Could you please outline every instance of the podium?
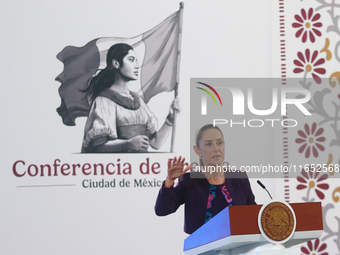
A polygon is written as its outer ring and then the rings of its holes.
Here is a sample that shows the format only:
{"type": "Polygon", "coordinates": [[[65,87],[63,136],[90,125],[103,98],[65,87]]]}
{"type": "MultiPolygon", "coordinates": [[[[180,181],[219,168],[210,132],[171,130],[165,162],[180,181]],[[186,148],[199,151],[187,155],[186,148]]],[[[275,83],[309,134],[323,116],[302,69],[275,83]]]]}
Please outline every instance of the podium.
{"type": "MultiPolygon", "coordinates": [[[[296,248],[288,248],[294,245],[318,238],[320,237],[323,229],[322,208],[321,202],[313,203],[295,203],[287,204],[293,211],[295,223],[294,228],[289,237],[284,243],[272,242],[263,233],[263,227],[260,222],[261,213],[265,206],[259,205],[233,206],[227,207],[184,240],[184,253],[187,255],[194,255],[198,254],[211,255],[219,254],[228,255],[244,254],[251,255],[286,255],[301,254],[300,250],[296,248]]],[[[269,216],[262,216],[265,221],[270,220],[274,222],[274,212],[269,216]]]]}

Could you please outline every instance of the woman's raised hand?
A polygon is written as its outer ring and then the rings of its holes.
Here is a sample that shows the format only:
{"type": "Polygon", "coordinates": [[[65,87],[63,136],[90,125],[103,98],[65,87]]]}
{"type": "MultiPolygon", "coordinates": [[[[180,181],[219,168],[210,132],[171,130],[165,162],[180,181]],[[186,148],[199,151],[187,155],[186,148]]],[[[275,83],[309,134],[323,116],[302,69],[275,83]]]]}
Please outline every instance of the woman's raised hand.
{"type": "Polygon", "coordinates": [[[168,187],[172,186],[173,185],[175,180],[180,177],[184,175],[191,167],[190,165],[185,168],[184,167],[185,157],[182,158],[180,155],[179,158],[175,157],[173,160],[169,159],[168,162],[168,174],[165,182],[165,186],[168,187]]]}

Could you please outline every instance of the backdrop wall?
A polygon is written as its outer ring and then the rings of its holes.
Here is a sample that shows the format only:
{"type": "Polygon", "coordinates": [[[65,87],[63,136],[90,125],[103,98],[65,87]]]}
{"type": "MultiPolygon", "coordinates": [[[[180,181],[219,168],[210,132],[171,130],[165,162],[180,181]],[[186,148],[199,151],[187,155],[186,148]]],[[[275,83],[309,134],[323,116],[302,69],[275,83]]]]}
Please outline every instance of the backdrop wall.
{"type": "MultiPolygon", "coordinates": [[[[262,0],[258,1],[186,1],[184,7],[179,93],[181,112],[177,119],[174,153],[170,153],[170,136],[159,151],[147,153],[103,154],[80,154],[86,118],[78,118],[74,127],[65,126],[56,111],[61,102],[58,93],[59,82],[53,80],[63,69],[63,64],[55,56],[66,46],[71,45],[79,47],[98,37],[132,37],[143,33],[154,27],[179,8],[179,1],[105,1],[67,1],[49,2],[37,0],[33,2],[24,1],[6,2],[0,12],[3,21],[0,26],[2,36],[0,40],[1,85],[1,147],[0,196],[1,200],[0,221],[0,254],[133,254],[181,254],[186,235],[183,231],[183,207],[174,214],[166,217],[157,217],[153,209],[160,183],[166,178],[166,164],[168,159],[180,155],[186,156],[188,162],[198,160],[190,158],[190,90],[190,77],[282,77],[280,41],[280,17],[281,3],[288,4],[283,15],[290,15],[287,19],[287,48],[293,48],[284,63],[290,64],[289,74],[294,75],[293,64],[297,51],[304,51],[304,47],[294,50],[299,40],[294,38],[295,31],[291,26],[295,13],[299,13],[301,8],[309,8],[310,3],[302,2],[297,6],[281,1],[262,0]],[[109,165],[112,174],[95,170],[95,164],[109,165]],[[41,176],[40,165],[51,165],[51,176],[46,172],[41,176]],[[79,164],[76,170],[62,173],[62,165],[66,167],[79,164]],[[90,187],[101,182],[110,187],[96,188],[90,187]],[[81,168],[89,168],[84,173],[81,168]]],[[[296,184],[281,178],[273,179],[263,181],[274,197],[291,201],[302,201],[294,197],[296,184]]],[[[174,96],[173,92],[164,92],[152,98],[147,106],[157,115],[160,126],[165,119],[174,96]]],[[[256,179],[250,179],[258,204],[268,202],[268,196],[256,183],[256,179]]],[[[275,152],[280,163],[284,162],[283,145],[284,133],[277,135],[278,148],[275,152]]],[[[328,252],[337,250],[333,243],[328,252]]],[[[333,207],[338,204],[330,197],[333,207]]],[[[326,24],[321,30],[326,34],[326,24]]],[[[321,46],[325,40],[318,38],[321,46]]],[[[300,155],[295,149],[291,153],[300,155]]],[[[332,230],[336,237],[338,230],[332,230]]],[[[332,184],[332,192],[337,186],[332,184]]]]}

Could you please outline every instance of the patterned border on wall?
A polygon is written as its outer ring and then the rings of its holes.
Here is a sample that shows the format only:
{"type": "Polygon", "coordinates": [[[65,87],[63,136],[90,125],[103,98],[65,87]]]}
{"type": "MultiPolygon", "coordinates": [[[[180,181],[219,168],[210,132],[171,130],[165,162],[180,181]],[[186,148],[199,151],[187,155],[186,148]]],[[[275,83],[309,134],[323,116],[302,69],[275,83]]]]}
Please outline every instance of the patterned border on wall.
{"type": "MultiPolygon", "coordinates": [[[[286,28],[285,27],[285,17],[284,12],[285,4],[284,0],[279,0],[279,16],[280,38],[280,53],[281,81],[281,85],[286,87],[287,83],[287,79],[286,58],[286,49],[285,32],[286,28]]],[[[283,165],[288,168],[289,168],[289,163],[288,142],[288,129],[287,127],[283,127],[283,165]]],[[[284,197],[285,201],[289,203],[290,202],[289,187],[289,173],[285,171],[284,176],[284,197]]],[[[286,114],[283,118],[284,119],[288,119],[287,115],[286,114]]]]}
{"type": "Polygon", "coordinates": [[[283,130],[283,156],[284,164],[298,164],[304,161],[302,172],[296,177],[285,176],[284,197],[287,202],[309,202],[322,201],[324,231],[321,238],[300,245],[301,255],[333,255],[340,254],[340,176],[339,172],[340,158],[340,31],[340,3],[333,0],[279,0],[280,11],[281,65],[281,78],[283,82],[286,77],[296,79],[301,87],[309,90],[313,96],[306,105],[307,109],[312,113],[312,117],[307,117],[299,120],[297,129],[288,133],[283,130]]]}

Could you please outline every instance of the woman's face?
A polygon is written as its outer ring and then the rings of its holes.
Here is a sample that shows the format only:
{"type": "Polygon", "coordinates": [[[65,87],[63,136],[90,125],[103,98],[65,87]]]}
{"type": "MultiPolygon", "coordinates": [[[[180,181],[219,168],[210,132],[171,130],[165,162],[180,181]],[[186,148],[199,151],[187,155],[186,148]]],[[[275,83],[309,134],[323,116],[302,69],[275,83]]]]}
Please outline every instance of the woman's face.
{"type": "Polygon", "coordinates": [[[195,152],[200,156],[201,156],[203,163],[207,166],[212,165],[216,166],[217,165],[221,165],[224,160],[225,156],[225,144],[224,139],[222,134],[219,130],[215,128],[205,130],[202,134],[201,139],[199,142],[199,147],[195,146],[194,147],[195,152]]]}
{"type": "Polygon", "coordinates": [[[137,60],[137,57],[134,51],[133,50],[129,50],[128,54],[123,58],[122,63],[123,61],[122,65],[119,70],[122,76],[128,80],[137,80],[139,72],[138,71],[138,70],[140,67],[137,60]]]}

